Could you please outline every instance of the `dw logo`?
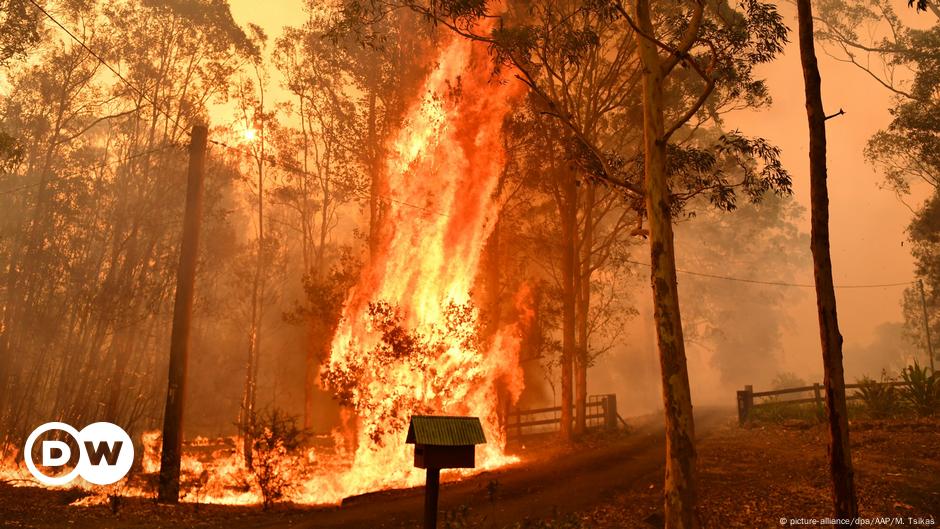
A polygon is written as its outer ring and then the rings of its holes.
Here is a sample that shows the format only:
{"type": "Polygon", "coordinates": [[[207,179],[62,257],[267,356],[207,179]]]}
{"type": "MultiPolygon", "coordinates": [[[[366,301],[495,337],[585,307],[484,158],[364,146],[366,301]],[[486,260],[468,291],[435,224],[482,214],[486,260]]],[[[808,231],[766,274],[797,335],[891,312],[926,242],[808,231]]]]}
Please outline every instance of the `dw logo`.
{"type": "MultiPolygon", "coordinates": [[[[118,426],[111,423],[103,422],[94,423],[79,431],[67,424],[59,422],[51,422],[42,425],[34,430],[27,439],[24,449],[24,458],[28,469],[37,480],[48,486],[58,486],[67,484],[79,476],[90,483],[98,485],[107,485],[120,481],[129,471],[134,461],[134,450],[132,441],[126,432],[118,426]],[[40,472],[33,460],[33,447],[39,436],[54,429],[66,432],[75,440],[80,452],[77,464],[69,473],[59,476],[48,476],[40,472]]],[[[46,467],[61,467],[67,464],[72,457],[71,449],[68,443],[57,440],[44,440],[41,444],[42,465],[46,467]]]]}

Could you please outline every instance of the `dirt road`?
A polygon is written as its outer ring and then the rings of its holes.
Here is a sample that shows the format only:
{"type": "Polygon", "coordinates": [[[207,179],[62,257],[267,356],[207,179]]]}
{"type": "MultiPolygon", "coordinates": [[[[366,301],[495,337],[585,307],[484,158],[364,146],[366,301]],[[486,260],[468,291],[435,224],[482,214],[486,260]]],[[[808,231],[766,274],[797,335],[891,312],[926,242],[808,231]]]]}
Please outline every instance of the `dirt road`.
{"type": "MultiPolygon", "coordinates": [[[[561,517],[588,509],[595,504],[609,501],[624,490],[662,482],[664,451],[663,429],[657,415],[637,425],[631,432],[596,438],[566,449],[544,443],[538,447],[519,448],[523,463],[461,481],[442,484],[440,507],[442,517],[457,515],[466,521],[501,527],[522,521],[561,517]]],[[[340,507],[280,508],[263,514],[258,508],[202,506],[198,513],[191,504],[175,507],[159,506],[144,500],[128,500],[114,515],[108,507],[77,508],[68,506],[68,495],[33,489],[0,488],[0,527],[58,528],[63,527],[104,529],[226,527],[326,529],[387,529],[420,527],[423,510],[423,488],[375,493],[348,499],[340,507]]],[[[730,415],[730,410],[703,409],[696,412],[697,435],[701,438],[730,415]]]]}
{"type": "MultiPolygon", "coordinates": [[[[583,445],[571,451],[550,450],[511,468],[481,474],[471,479],[442,486],[440,511],[457,512],[468,506],[467,518],[475,523],[496,521],[496,528],[516,522],[551,517],[560,517],[588,509],[593,505],[641,482],[658,483],[662,481],[664,454],[664,435],[662,426],[656,419],[645,422],[630,434],[583,445]]],[[[380,493],[352,499],[339,508],[309,512],[304,516],[290,521],[290,526],[277,523],[262,526],[270,528],[289,527],[309,529],[333,528],[355,529],[420,527],[424,499],[423,488],[389,493],[380,493]]],[[[696,417],[698,431],[704,435],[729,413],[702,409],[696,417]]]]}

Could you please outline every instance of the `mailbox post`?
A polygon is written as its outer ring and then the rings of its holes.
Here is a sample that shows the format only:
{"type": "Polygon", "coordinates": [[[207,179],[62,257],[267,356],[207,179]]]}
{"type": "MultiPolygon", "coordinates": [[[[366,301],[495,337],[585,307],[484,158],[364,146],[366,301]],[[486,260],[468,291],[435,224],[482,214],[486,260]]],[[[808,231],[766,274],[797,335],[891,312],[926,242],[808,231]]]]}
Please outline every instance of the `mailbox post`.
{"type": "Polygon", "coordinates": [[[440,470],[444,468],[475,468],[475,445],[487,443],[480,420],[475,417],[441,416],[412,416],[407,436],[406,443],[415,445],[415,467],[427,469],[426,482],[425,515],[424,529],[436,529],[437,522],[440,470]]]}

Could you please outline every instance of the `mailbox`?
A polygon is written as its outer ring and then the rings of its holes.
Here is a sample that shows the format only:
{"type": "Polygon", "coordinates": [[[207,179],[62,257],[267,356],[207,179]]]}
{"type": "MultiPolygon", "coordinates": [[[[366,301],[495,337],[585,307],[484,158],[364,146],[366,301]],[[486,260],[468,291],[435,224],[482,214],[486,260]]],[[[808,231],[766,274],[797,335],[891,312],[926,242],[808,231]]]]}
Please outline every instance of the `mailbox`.
{"type": "Polygon", "coordinates": [[[426,469],[425,529],[436,529],[440,469],[449,468],[473,468],[475,464],[475,445],[487,443],[480,420],[475,417],[443,416],[412,416],[406,439],[406,444],[414,444],[415,467],[426,469]]]}
{"type": "Polygon", "coordinates": [[[475,417],[437,416],[413,416],[407,434],[406,443],[415,445],[415,467],[423,469],[475,468],[475,445],[487,443],[480,420],[475,417]]]}

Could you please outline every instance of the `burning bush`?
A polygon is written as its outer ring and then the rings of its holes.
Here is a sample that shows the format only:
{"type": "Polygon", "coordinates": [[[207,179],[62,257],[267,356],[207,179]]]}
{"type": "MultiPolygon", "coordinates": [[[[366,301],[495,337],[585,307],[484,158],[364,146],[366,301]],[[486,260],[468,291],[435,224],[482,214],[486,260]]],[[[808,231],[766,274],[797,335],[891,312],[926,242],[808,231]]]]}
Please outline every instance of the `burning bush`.
{"type": "Polygon", "coordinates": [[[377,444],[386,433],[405,430],[410,415],[417,413],[429,413],[459,405],[461,396],[454,392],[461,387],[451,383],[458,375],[462,383],[470,382],[469,387],[483,376],[482,364],[485,354],[479,332],[476,308],[471,303],[459,304],[451,302],[443,310],[443,325],[426,325],[420,330],[408,328],[401,310],[385,301],[370,303],[368,307],[369,324],[379,339],[372,349],[357,355],[355,362],[325,367],[321,378],[341,402],[382,420],[367,424],[367,435],[377,444]],[[363,398],[370,388],[396,388],[390,398],[363,398]],[[411,374],[403,379],[402,374],[411,374]]]}
{"type": "Polygon", "coordinates": [[[248,431],[242,433],[250,437],[253,454],[252,476],[262,495],[263,508],[266,509],[292,492],[297,485],[298,478],[294,464],[295,454],[307,438],[307,432],[297,426],[297,418],[275,409],[255,415],[249,423],[248,431]]]}

